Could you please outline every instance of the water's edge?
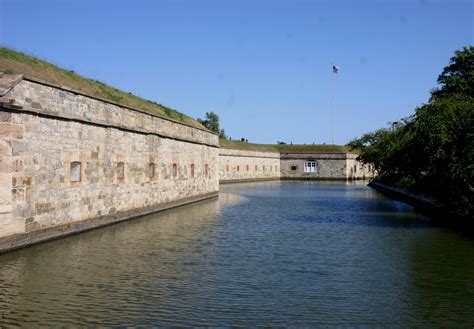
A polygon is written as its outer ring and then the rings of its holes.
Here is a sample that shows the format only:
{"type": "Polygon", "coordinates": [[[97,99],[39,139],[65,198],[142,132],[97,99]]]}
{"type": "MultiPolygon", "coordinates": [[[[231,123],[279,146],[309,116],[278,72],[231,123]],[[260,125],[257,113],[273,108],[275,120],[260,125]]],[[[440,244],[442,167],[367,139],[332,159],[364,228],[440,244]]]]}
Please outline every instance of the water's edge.
{"type": "Polygon", "coordinates": [[[474,223],[466,218],[459,217],[434,198],[424,195],[414,193],[399,187],[387,185],[379,182],[371,181],[368,186],[392,198],[408,204],[414,207],[421,212],[428,216],[434,221],[438,223],[457,230],[462,230],[469,234],[474,233],[474,223]]]}
{"type": "Polygon", "coordinates": [[[214,192],[201,195],[179,199],[174,201],[164,203],[154,206],[126,211],[117,213],[79,222],[72,223],[51,227],[36,231],[24,233],[3,238],[0,238],[0,254],[42,243],[80,233],[94,229],[118,223],[151,214],[202,201],[218,197],[219,192],[214,192]]]}

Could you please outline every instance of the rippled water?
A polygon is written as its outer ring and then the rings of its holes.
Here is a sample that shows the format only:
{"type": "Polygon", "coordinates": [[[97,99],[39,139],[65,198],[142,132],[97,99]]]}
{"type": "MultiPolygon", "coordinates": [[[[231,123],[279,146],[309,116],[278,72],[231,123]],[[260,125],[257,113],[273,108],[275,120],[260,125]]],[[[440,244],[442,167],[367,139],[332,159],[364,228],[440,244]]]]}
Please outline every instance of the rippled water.
{"type": "Polygon", "coordinates": [[[259,325],[299,327],[304,326],[421,326],[474,327],[474,240],[435,225],[405,204],[385,198],[378,193],[360,184],[304,182],[273,182],[221,186],[220,199],[188,206],[6,254],[0,256],[0,326],[77,326],[82,325],[207,326],[252,326],[259,325]]]}

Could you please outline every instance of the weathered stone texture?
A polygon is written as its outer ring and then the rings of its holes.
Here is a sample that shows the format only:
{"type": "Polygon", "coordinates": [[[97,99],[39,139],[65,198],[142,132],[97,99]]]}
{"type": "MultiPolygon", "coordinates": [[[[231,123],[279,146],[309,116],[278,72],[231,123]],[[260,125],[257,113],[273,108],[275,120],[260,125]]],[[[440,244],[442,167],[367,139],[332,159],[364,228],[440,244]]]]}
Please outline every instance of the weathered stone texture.
{"type": "Polygon", "coordinates": [[[290,153],[264,152],[224,149],[219,149],[219,178],[221,182],[227,182],[251,180],[276,179],[363,179],[373,178],[374,174],[369,167],[362,164],[356,160],[357,155],[352,153],[318,153],[314,152],[298,153],[290,153]],[[316,161],[317,165],[315,172],[304,172],[305,163],[309,160],[316,161]]]}
{"type": "Polygon", "coordinates": [[[15,100],[15,104],[56,116],[68,118],[84,120],[93,123],[119,127],[149,133],[154,133],[174,138],[217,146],[218,146],[218,140],[215,135],[210,133],[206,130],[202,130],[169,120],[137,111],[132,110],[110,103],[105,102],[69,91],[63,90],[46,85],[26,80],[22,80],[5,96],[15,100]]]}
{"type": "Polygon", "coordinates": [[[11,115],[9,116],[4,115],[1,123],[0,121],[0,237],[11,235],[24,232],[24,223],[13,216],[14,208],[14,202],[16,194],[12,192],[12,179],[16,166],[16,164],[12,156],[12,145],[18,145],[23,142],[24,126],[11,123],[11,115]]]}
{"type": "Polygon", "coordinates": [[[364,179],[373,177],[373,174],[368,167],[363,165],[356,160],[357,155],[350,153],[289,153],[285,154],[281,154],[281,177],[285,179],[364,179]],[[310,160],[316,161],[316,168],[315,172],[304,172],[305,163],[310,160]]]}
{"type": "MultiPolygon", "coordinates": [[[[103,218],[117,215],[117,219],[148,209],[158,209],[161,204],[183,204],[182,200],[194,201],[218,192],[218,139],[215,134],[136,111],[30,81],[23,80],[7,93],[6,97],[24,108],[0,108],[0,242],[11,241],[26,234],[25,243],[35,242],[34,232],[38,232],[38,236],[55,236],[65,232],[73,232],[76,224],[103,218]],[[80,181],[72,181],[71,176],[71,162],[80,162],[80,181]],[[119,162],[124,162],[124,178],[119,180],[117,167],[119,162]],[[58,232],[46,234],[45,230],[62,226],[58,232]],[[154,174],[150,176],[150,163],[154,164],[154,174]],[[70,223],[72,228],[63,228],[70,223]]],[[[95,225],[80,225],[85,228],[95,225]]]]}
{"type": "Polygon", "coordinates": [[[127,211],[216,191],[218,190],[218,179],[216,166],[218,149],[202,145],[188,143],[160,137],[126,132],[113,128],[104,128],[68,121],[55,120],[23,114],[15,114],[13,118],[15,122],[22,123],[27,127],[23,145],[27,148],[20,147],[17,153],[13,152],[12,160],[23,161],[21,170],[12,173],[13,217],[19,219],[23,219],[26,231],[90,219],[119,212],[127,211]],[[81,182],[71,182],[71,164],[74,160],[81,163],[81,182]],[[117,165],[121,161],[125,167],[125,177],[122,181],[117,178],[117,165]],[[149,177],[148,167],[151,162],[155,164],[155,177],[149,177]],[[172,169],[173,164],[177,164],[177,175],[173,178],[172,169]],[[195,166],[195,177],[190,177],[191,163],[195,166]],[[209,164],[209,174],[204,176],[205,164],[209,164]]]}
{"type": "Polygon", "coordinates": [[[269,179],[280,179],[280,154],[275,152],[263,152],[223,149],[219,149],[219,178],[221,182],[232,181],[256,180],[269,179]]]}
{"type": "Polygon", "coordinates": [[[346,166],[346,170],[347,168],[346,174],[349,179],[367,179],[375,177],[375,173],[372,167],[372,166],[362,164],[362,163],[356,160],[357,156],[356,154],[348,153],[347,155],[346,166]]]}

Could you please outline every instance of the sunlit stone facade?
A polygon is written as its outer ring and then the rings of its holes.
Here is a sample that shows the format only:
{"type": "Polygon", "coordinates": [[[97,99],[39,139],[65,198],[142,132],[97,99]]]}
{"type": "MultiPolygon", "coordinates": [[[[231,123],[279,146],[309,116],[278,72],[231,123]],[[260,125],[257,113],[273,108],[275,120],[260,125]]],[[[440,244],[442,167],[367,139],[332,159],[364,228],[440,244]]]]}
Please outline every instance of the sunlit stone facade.
{"type": "Polygon", "coordinates": [[[20,78],[1,89],[0,125],[0,250],[6,250],[31,243],[133,217],[145,213],[216,196],[218,189],[218,136],[207,131],[97,99],[55,86],[48,85],[31,79],[20,78]]]}

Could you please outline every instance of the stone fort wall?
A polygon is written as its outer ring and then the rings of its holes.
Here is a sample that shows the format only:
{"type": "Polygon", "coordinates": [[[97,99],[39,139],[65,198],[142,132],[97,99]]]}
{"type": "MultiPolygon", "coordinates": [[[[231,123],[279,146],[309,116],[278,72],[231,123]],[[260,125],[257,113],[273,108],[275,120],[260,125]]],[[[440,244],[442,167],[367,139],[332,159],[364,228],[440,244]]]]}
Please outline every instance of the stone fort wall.
{"type": "Polygon", "coordinates": [[[268,180],[280,178],[280,153],[276,152],[262,152],[242,150],[227,149],[221,148],[219,151],[219,178],[221,183],[226,183],[230,182],[243,181],[268,180]]]}
{"type": "Polygon", "coordinates": [[[280,179],[319,179],[338,180],[367,179],[372,178],[374,174],[369,166],[365,166],[356,160],[358,154],[350,153],[327,153],[315,152],[293,153],[265,152],[260,152],[245,150],[225,149],[221,148],[219,151],[219,178],[221,183],[261,180],[280,179]],[[305,170],[306,165],[309,161],[314,162],[314,168],[311,172],[305,170]]]}
{"type": "Polygon", "coordinates": [[[110,223],[166,208],[216,196],[218,191],[218,136],[207,131],[97,99],[62,88],[24,78],[4,93],[0,113],[0,252],[40,241],[110,223]]]}
{"type": "Polygon", "coordinates": [[[356,160],[357,155],[352,153],[307,153],[287,153],[281,154],[281,175],[282,179],[334,179],[338,180],[367,179],[372,178],[374,174],[370,167],[362,164],[356,160]],[[315,163],[314,170],[310,171],[305,171],[305,164],[311,161],[315,163]]]}

